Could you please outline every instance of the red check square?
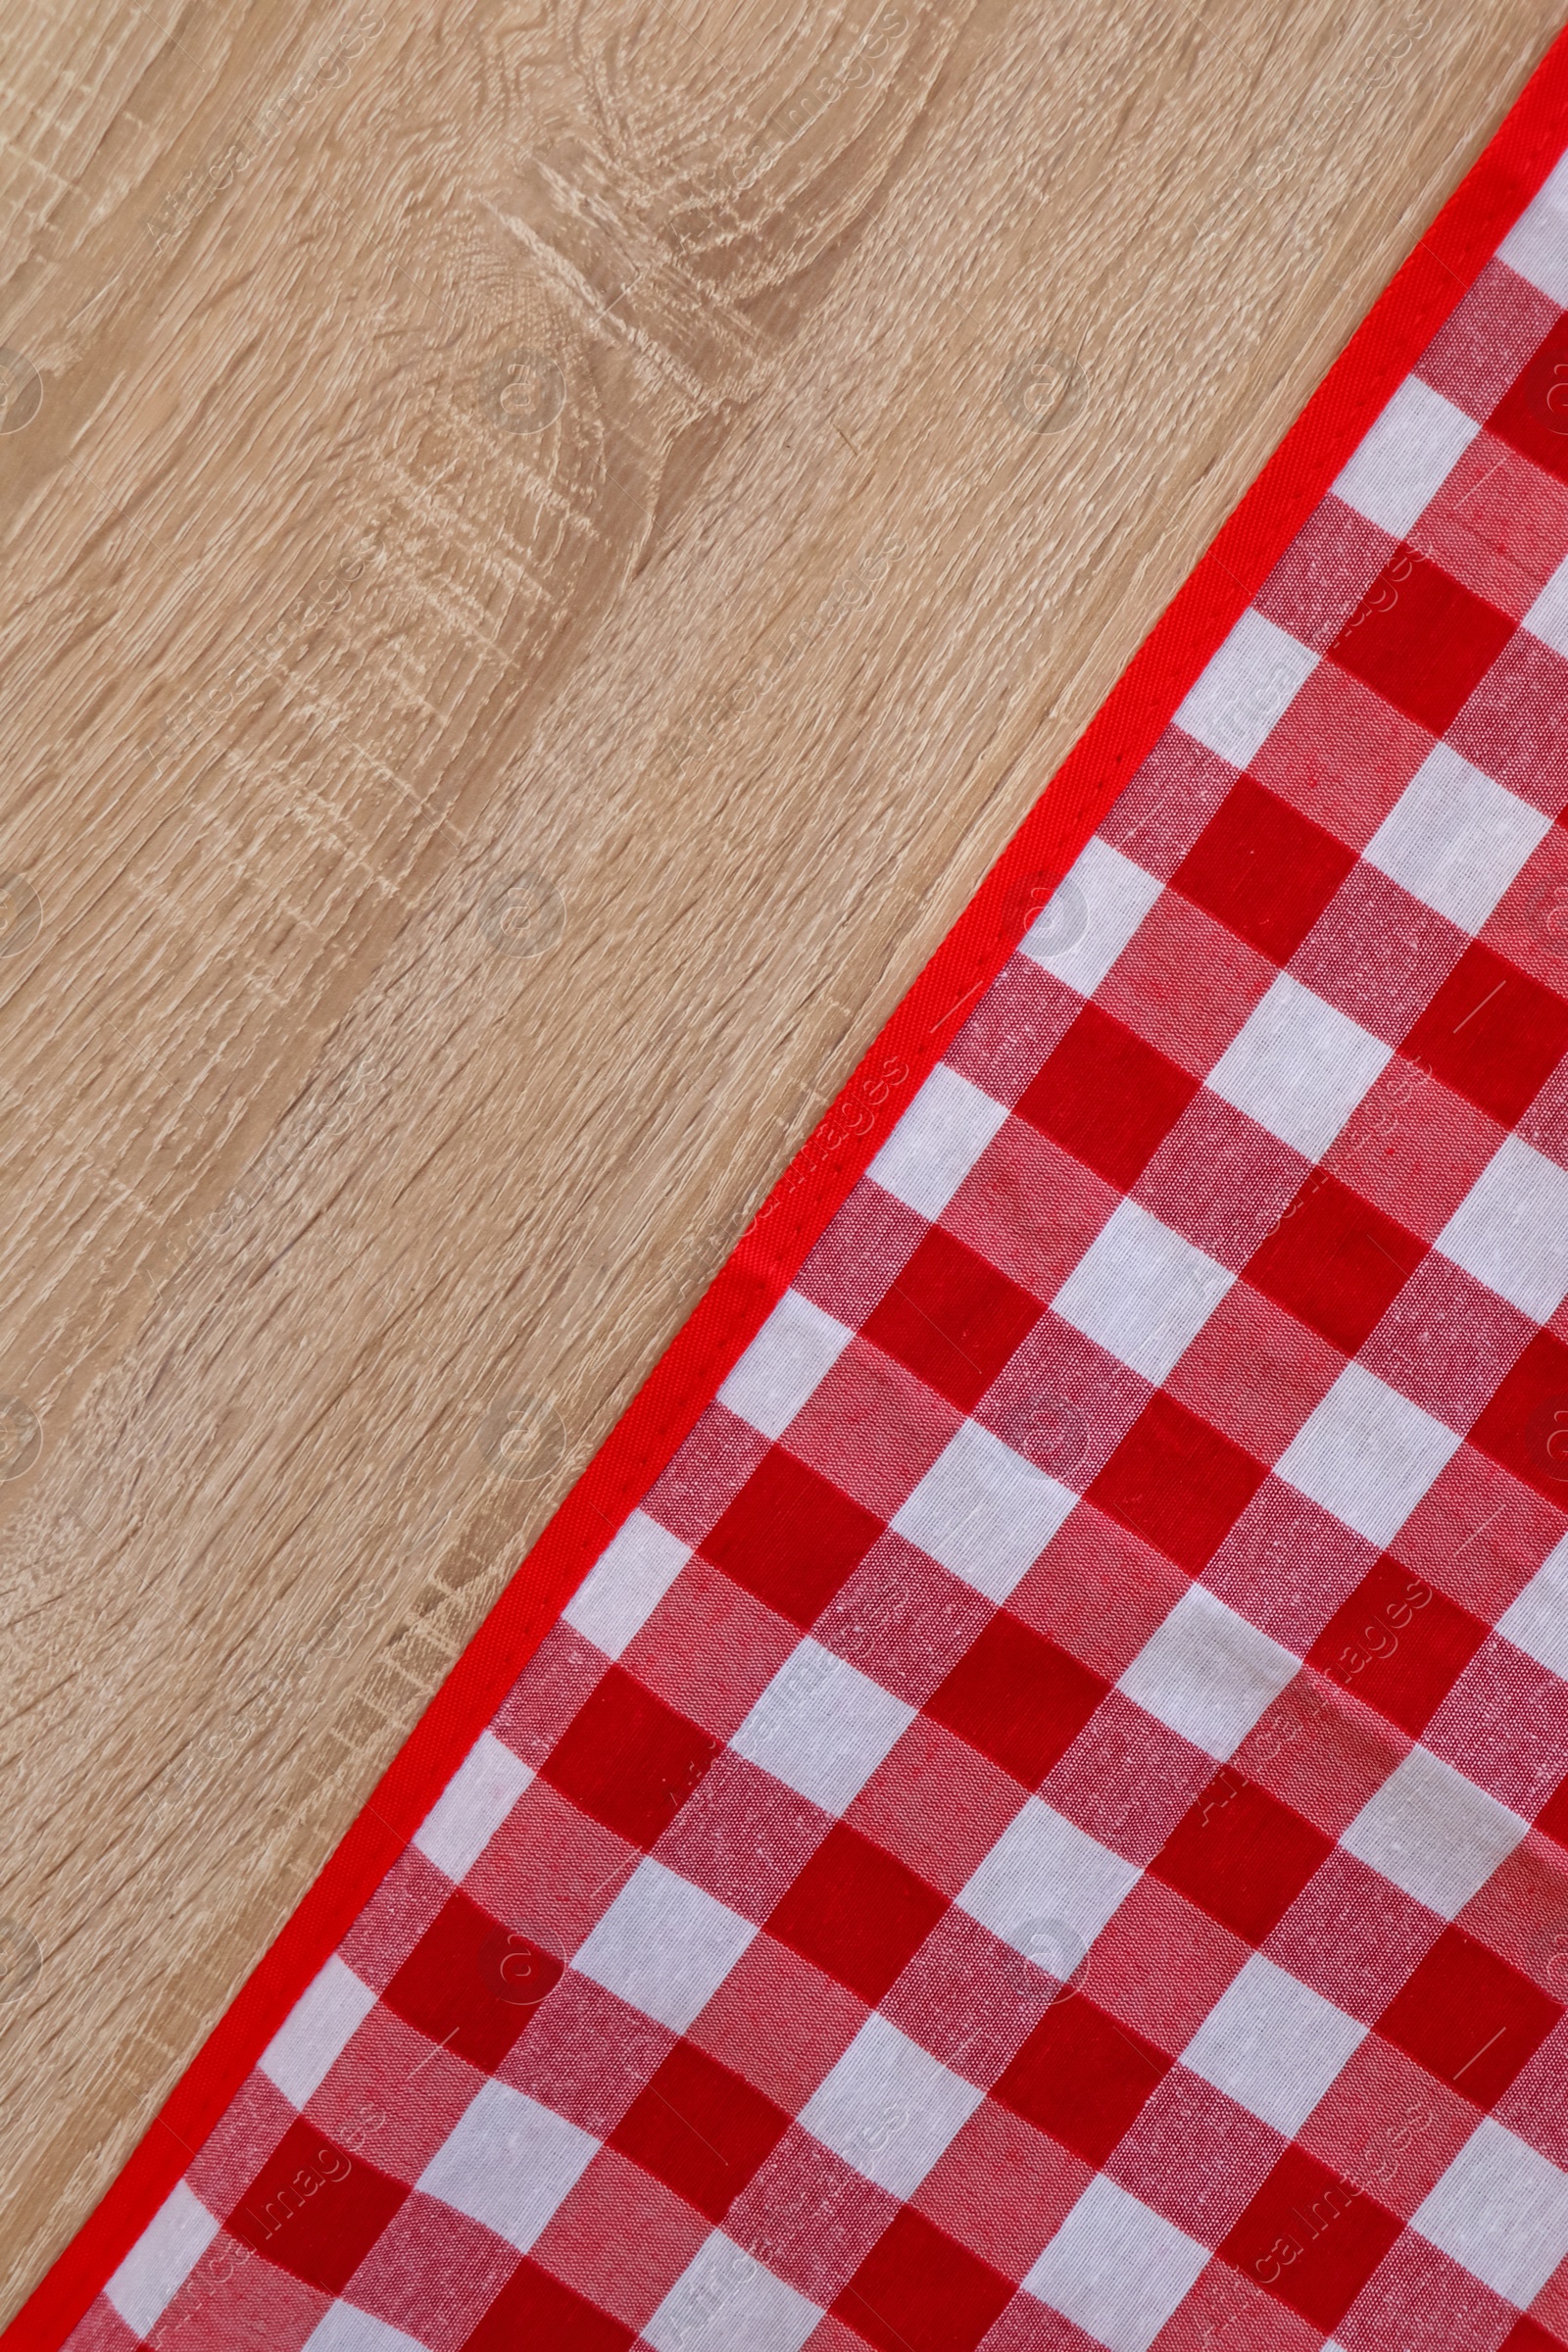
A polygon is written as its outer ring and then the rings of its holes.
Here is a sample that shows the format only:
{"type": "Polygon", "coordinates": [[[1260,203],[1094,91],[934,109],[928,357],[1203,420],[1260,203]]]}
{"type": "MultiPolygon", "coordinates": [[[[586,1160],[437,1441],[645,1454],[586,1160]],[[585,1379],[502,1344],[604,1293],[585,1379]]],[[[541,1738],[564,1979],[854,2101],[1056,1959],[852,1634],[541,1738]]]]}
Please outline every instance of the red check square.
{"type": "Polygon", "coordinates": [[[1090,2181],[1093,2170],[1054,2139],[990,2098],[983,2102],[917,2191],[912,2203],[934,2224],[1007,2278],[1022,2279],[1090,2181]]]}
{"type": "Polygon", "coordinates": [[[659,1524],[693,1546],[701,1543],[767,1454],[768,1442],[760,1433],[715,1400],[706,1408],[685,1446],[651,1490],[643,1508],[659,1524]]]}
{"type": "Polygon", "coordinates": [[[1315,509],[1258,592],[1255,608],[1299,642],[1321,652],[1326,650],[1395,552],[1396,544],[1388,533],[1331,493],[1315,509]]]}
{"type": "Polygon", "coordinates": [[[1244,774],[1172,878],[1172,888],[1201,906],[1276,963],[1287,963],[1355,864],[1355,855],[1330,833],[1244,774]]]}
{"type": "Polygon", "coordinates": [[[1258,1944],[1281,1919],[1333,1849],[1334,1841],[1257,1786],[1230,1769],[1216,1778],[1190,1810],[1151,1867],[1153,1874],[1245,1939],[1258,1944]]]}
{"type": "Polygon", "coordinates": [[[1416,373],[1478,422],[1486,420],[1561,316],[1561,306],[1498,258],[1489,260],[1419,360],[1416,373]]]}
{"type": "Polygon", "coordinates": [[[1568,1048],[1568,1001],[1477,942],[1468,949],[1403,1041],[1402,1054],[1507,1127],[1517,1122],[1568,1048]]]}
{"type": "Polygon", "coordinates": [[[1307,1655],[1309,1662],[1416,1738],[1486,1638],[1486,1625],[1415,1576],[1387,1554],[1330,1621],[1307,1655]]]}
{"type": "Polygon", "coordinates": [[[612,2149],[603,2148],[593,2160],[531,2249],[531,2260],[585,2300],[639,2331],[710,2232],[708,2219],[649,2173],[612,2149]]]}
{"type": "Polygon", "coordinates": [[[766,2263],[769,2270],[818,2306],[830,2306],[895,2218],[899,2203],[798,2125],[793,2125],[777,2149],[726,2217],[726,2235],[766,2263]]]}
{"type": "Polygon", "coordinates": [[[550,2345],[555,2352],[628,2352],[636,2332],[526,2258],[464,2345],[463,2352],[515,2352],[518,2344],[550,2345]]]}
{"type": "Polygon", "coordinates": [[[1379,2019],[1378,2032],[1444,2082],[1483,2109],[1493,2107],[1564,2014],[1564,2007],[1454,1924],[1446,1930],[1379,2019]]]}
{"type": "Polygon", "coordinates": [[[926,2352],[973,2352],[1012,2297],[1013,2283],[906,2205],[837,2298],[832,2310],[879,2352],[907,2352],[912,2339],[926,2352]]]}
{"type": "Polygon", "coordinates": [[[1568,662],[1527,629],[1520,629],[1486,674],[1449,730],[1448,739],[1461,755],[1521,799],[1549,816],[1560,816],[1568,800],[1568,662]]]}
{"type": "MultiPolygon", "coordinates": [[[[998,1102],[1011,1105],[1079,1013],[1081,999],[1027,956],[1015,955],[990,990],[982,997],[944,1057],[947,1063],[998,1102]]],[[[861,1314],[852,1313],[844,1319],[858,1323],[861,1314]]]]}
{"type": "Polygon", "coordinates": [[[1101,2167],[1170,2070],[1169,2058],[1082,1994],[1054,2003],[992,2089],[997,2100],[1097,2167],[1101,2167]]]}
{"type": "Polygon", "coordinates": [[[1341,2010],[1366,2024],[1373,2024],[1443,1931],[1437,1916],[1353,1856],[1337,1847],[1263,1943],[1265,1954],[1341,2010]]]}
{"type": "Polygon", "coordinates": [[[1264,1481],[1265,1467],[1162,1391],[1155,1396],[1089,1490],[1088,1500],[1145,1539],[1193,1575],[1199,1574],[1264,1481]]]}
{"type": "Polygon", "coordinates": [[[1426,1728],[1425,1743],[1469,1779],[1525,1819],[1535,1818],[1559,1786],[1568,1749],[1568,1684],[1558,1673],[1526,1655],[1502,1636],[1489,1632],[1426,1728]]]}
{"type": "Polygon", "coordinates": [[[1041,1316],[1041,1302],[950,1234],[935,1226],[921,1243],[864,1325],[864,1336],[964,1412],[975,1405],[1041,1316]]]}
{"type": "Polygon", "coordinates": [[[976,1747],[1028,1788],[1036,1788],[1093,1715],[1109,1687],[1103,1679],[1004,1609],[1000,1610],[926,1703],[929,1714],[976,1747]]]}
{"type": "Polygon", "coordinates": [[[1119,1196],[1110,1185],[1022,1118],[1009,1118],[964,1179],[942,1216],[941,1227],[1035,1299],[1045,1303],[1053,1298],[1113,1211],[1119,1196]]]}
{"type": "Polygon", "coordinates": [[[1366,1368],[1453,1430],[1469,1428],[1533,1336],[1531,1319],[1434,1250],[1392,1304],[1360,1351],[1366,1368]]]}
{"type": "Polygon", "coordinates": [[[1245,1268],[1247,1280],[1348,1355],[1355,1353],[1426,1254],[1425,1244],[1333,1177],[1324,1175],[1298,1198],[1292,1213],[1261,1246],[1245,1268]]]}
{"type": "Polygon", "coordinates": [[[717,2223],[778,2142],[791,2121],[789,2114],[689,2041],[679,2041],[612,2132],[610,2144],[644,2167],[717,2223]]]}
{"type": "Polygon", "coordinates": [[[702,1543],[704,1556],[769,1606],[804,1628],[812,1622],[880,1535],[884,1523],[782,1448],[772,1447],[702,1543]]]}
{"type": "Polygon", "coordinates": [[[1568,322],[1559,318],[1522,368],[1486,421],[1490,433],[1509,444],[1553,477],[1568,481],[1568,322]]]}
{"type": "Polygon", "coordinates": [[[948,1910],[887,1995],[881,2011],[901,2032],[969,2084],[992,2086],[1062,1988],[1049,1969],[1052,1956],[1071,1966],[1073,1948],[1042,1950],[1039,1965],[1001,1941],[956,1903],[948,1910]],[[972,2015],[972,1989],[984,1983],[996,1995],[982,2021],[972,2015]]]}
{"type": "Polygon", "coordinates": [[[1255,2196],[1285,2149],[1281,2134],[1183,2066],[1176,2066],[1158,2083],[1110,2157],[1105,2169],[1122,2186],[1204,2245],[1217,2246],[1255,2196]]]}
{"type": "Polygon", "coordinates": [[[1148,872],[1166,881],[1236,782],[1236,768],[1179,727],[1167,725],[1147,760],[1107,814],[1101,837],[1148,872]]]}
{"type": "MultiPolygon", "coordinates": [[[[353,2307],[418,2340],[419,2330],[432,2340],[432,2352],[463,2352],[518,2269],[517,2249],[495,2231],[437,2197],[415,2190],[357,2269],[352,2281],[353,2307]],[[438,2322],[433,2325],[427,2297],[432,2277],[440,2278],[447,2286],[438,2322]]],[[[234,2352],[243,2338],[236,2336],[225,2352],[234,2352]]]]}
{"type": "Polygon", "coordinates": [[[798,2113],[851,2043],[866,2019],[866,2008],[859,1998],[782,1944],[763,1935],[752,1943],[692,2025],[688,2038],[731,2071],[739,2073],[770,2101],[798,2113]]]}
{"type": "MultiPolygon", "coordinates": [[[[852,1329],[858,1329],[929,1229],[927,1221],[867,1178],[860,1180],[796,1275],[792,1287],[852,1329]]],[[[1067,991],[1059,991],[1076,1012],[1076,1002],[1067,991]]]]}
{"type": "Polygon", "coordinates": [[[1357,2186],[1294,2145],[1287,2152],[1219,2249],[1224,2258],[1282,2301],[1328,2331],[1337,2327],[1399,2234],[1401,2222],[1357,2186]]]}
{"type": "MultiPolygon", "coordinates": [[[[787,1429],[790,1451],[881,1519],[891,1520],[957,1430],[962,1414],[881,1348],[857,1337],[843,1351],[787,1429]]],[[[911,1280],[906,1268],[877,1311],[884,1317],[911,1280]]]]}
{"type": "Polygon", "coordinates": [[[1154,1546],[1086,1503],[1076,1509],[1008,1600],[1012,1613],[1046,1634],[1108,1681],[1119,1678],[1187,1588],[1189,1577],[1154,1546]]]}
{"type": "Polygon", "coordinates": [[[917,1716],[855,1801],[848,1817],[852,1826],[906,1864],[919,1879],[956,1897],[1017,1812],[1022,1796],[1016,1777],[925,1712],[917,1716]]]}
{"type": "Polygon", "coordinates": [[[1298,2135],[1310,2154],[1346,2178],[1362,2185],[1384,2205],[1408,2220],[1442,2178],[1476,2129],[1474,2109],[1459,2093],[1440,2086],[1426,2070],[1375,2033],[1367,2034],[1298,2135]]]}
{"type": "Polygon", "coordinates": [[[1042,1785],[1041,1793],[1053,1807],[1109,1850],[1145,1865],[1163,1847],[1177,1824],[1212,1777],[1212,1759],[1118,1691],[1111,1691],[1042,1785]]]}
{"type": "Polygon", "coordinates": [[[1168,1379],[1166,1394],[1262,1464],[1276,1460],[1344,1370],[1344,1355],[1247,1281],[1234,1285],[1168,1379]]]}
{"type": "Polygon", "coordinates": [[[948,1907],[945,1898],[893,1856],[845,1824],[838,1823],[767,1921],[768,1933],[873,2004],[880,2000],[948,1907]]]}
{"type": "Polygon", "coordinates": [[[1239,1271],[1286,1214],[1311,1169],[1308,1160],[1204,1086],[1185,1110],[1139,1178],[1132,1197],[1161,1221],[1224,1266],[1239,1271]]]}
{"type": "Polygon", "coordinates": [[[1511,638],[1514,625],[1508,615],[1479,598],[1410,547],[1394,557],[1329,650],[1330,658],[1433,734],[1444,733],[1511,638]]]}
{"type": "Polygon", "coordinates": [[[1197,1092],[1197,1080],[1094,1004],[1088,1004],[1018,1102],[1016,1111],[1108,1182],[1125,1190],[1135,1182],[1158,1146],[1197,1092]]]}
{"type": "Polygon", "coordinates": [[[1470,1445],[1491,1457],[1560,1509],[1568,1509],[1568,1346],[1544,1330],[1532,1339],[1468,1434],[1470,1445]]]}
{"type": "MultiPolygon", "coordinates": [[[[1095,1004],[1195,1078],[1206,1076],[1274,980],[1276,963],[1175,887],[1162,893],[1097,993],[1095,1004]]],[[[1221,818],[1216,818],[1200,840],[1207,841],[1221,818]]]]}
{"type": "Polygon", "coordinates": [[[1410,1231],[1429,1241],[1437,1238],[1500,1145],[1505,1129],[1494,1119],[1401,1054],[1395,1056],[1352,1114],[1321,1165],[1410,1231]]]}
{"type": "Polygon", "coordinates": [[[728,1740],[796,1645],[799,1629],[698,1554],[688,1564],[622,1655],[623,1668],[658,1698],[717,1740],[728,1740]]]}
{"type": "MultiPolygon", "coordinates": [[[[664,2058],[675,2038],[669,2029],[637,2014],[612,1993],[569,1969],[528,2029],[496,2071],[499,2079],[599,2139],[608,2134],[664,2058]]],[[[416,2074],[412,2063],[402,2072],[417,2092],[438,2070],[432,2065],[416,2074]]]]}
{"type": "Polygon", "coordinates": [[[813,1626],[813,1638],[912,1706],[920,1707],[989,1619],[993,1605],[971,1586],[949,1573],[915,1545],[889,1530],[844,1584],[813,1626]]]}
{"type": "Polygon", "coordinates": [[[564,1973],[561,1958],[481,1910],[458,1889],[388,1984],[383,1997],[387,2007],[444,2048],[492,2073],[537,2014],[538,2006],[564,1973]]]}
{"type": "MultiPolygon", "coordinates": [[[[1458,962],[1468,943],[1465,932],[1364,860],[1357,864],[1291,963],[1292,974],[1385,1044],[1398,1045],[1422,1012],[1435,990],[1458,962]]],[[[1416,1083],[1407,1070],[1406,1085],[1416,1083]]]]}
{"type": "Polygon", "coordinates": [[[306,2283],[335,2293],[341,2290],[409,2194],[408,2188],[325,2138],[320,2132],[302,2119],[286,2134],[237,2206],[225,2218],[229,2232],[243,2244],[306,2283]]]}
{"type": "Polygon", "coordinates": [[[556,1745],[540,1771],[549,1784],[588,1815],[635,1844],[647,1847],[655,1843],[698,1786],[721,1746],[719,1740],[659,1698],[633,1676],[612,1665],[556,1745]]]}

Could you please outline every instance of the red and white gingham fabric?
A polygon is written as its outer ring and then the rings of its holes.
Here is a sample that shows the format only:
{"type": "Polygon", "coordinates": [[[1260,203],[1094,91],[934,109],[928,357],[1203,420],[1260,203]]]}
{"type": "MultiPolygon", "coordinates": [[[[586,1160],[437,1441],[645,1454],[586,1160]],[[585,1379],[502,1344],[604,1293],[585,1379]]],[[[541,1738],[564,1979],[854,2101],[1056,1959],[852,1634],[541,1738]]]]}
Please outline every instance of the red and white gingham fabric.
{"type": "Polygon", "coordinates": [[[667,1472],[613,1540],[401,1859],[71,2339],[79,2352],[1539,2352],[1568,2343],[1568,163],[1558,168],[1385,411],[905,1116],[667,1472]]]}

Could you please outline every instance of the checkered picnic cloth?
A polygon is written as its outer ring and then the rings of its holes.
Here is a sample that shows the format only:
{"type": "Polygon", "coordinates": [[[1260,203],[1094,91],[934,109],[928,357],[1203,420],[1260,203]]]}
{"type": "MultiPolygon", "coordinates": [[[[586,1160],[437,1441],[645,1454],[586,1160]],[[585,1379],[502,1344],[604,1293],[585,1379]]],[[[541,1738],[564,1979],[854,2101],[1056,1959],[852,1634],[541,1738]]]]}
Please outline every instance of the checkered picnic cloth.
{"type": "Polygon", "coordinates": [[[1568,162],[1564,162],[1393,398],[904,1117],[664,1475],[614,1537],[404,1853],[70,2340],[81,2352],[1540,2352],[1568,2342],[1568,162]]]}

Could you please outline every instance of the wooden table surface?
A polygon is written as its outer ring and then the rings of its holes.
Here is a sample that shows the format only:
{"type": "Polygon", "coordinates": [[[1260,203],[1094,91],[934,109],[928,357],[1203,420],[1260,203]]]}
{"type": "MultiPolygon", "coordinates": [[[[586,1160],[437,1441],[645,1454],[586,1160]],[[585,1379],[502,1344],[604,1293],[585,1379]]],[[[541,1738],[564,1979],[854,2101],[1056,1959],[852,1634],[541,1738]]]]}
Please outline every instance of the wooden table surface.
{"type": "Polygon", "coordinates": [[[0,106],[0,513],[7,585],[0,609],[0,1139],[7,1222],[0,1392],[6,1842],[0,1899],[0,2315],[12,2311],[91,2204],[313,1875],[520,1554],[1381,286],[1485,142],[1557,26],[1540,0],[455,0],[438,5],[12,0],[0,106]]]}

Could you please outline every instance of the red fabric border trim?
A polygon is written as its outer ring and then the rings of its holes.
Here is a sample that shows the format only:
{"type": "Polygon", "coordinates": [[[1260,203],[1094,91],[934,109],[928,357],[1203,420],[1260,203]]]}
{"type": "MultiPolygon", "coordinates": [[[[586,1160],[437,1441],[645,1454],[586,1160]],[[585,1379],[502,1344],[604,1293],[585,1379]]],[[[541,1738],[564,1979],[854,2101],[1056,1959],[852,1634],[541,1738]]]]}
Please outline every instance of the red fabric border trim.
{"type": "Polygon", "coordinates": [[[552,1517],[313,1886],[206,2041],[113,2185],[0,2337],[0,2352],[56,2352],[172,2188],[305,1987],[335,1949],[615,1529],[662,1473],[988,983],[999,974],[1031,921],[1373,420],[1568,147],[1568,30],[1558,35],[1485,151],[1393,279],[1133,660],[966,908],[786,1172],[693,1314],[552,1517]]]}

